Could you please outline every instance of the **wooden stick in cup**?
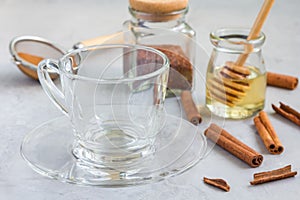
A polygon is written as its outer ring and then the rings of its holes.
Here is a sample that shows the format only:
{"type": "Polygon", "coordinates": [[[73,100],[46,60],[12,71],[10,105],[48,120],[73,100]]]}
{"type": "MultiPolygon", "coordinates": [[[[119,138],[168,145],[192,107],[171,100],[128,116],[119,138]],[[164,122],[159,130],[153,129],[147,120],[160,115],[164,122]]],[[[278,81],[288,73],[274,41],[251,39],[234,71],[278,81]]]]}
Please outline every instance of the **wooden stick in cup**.
{"type": "MultiPolygon", "coordinates": [[[[220,75],[224,77],[225,78],[237,80],[242,80],[251,74],[250,70],[244,67],[244,65],[247,59],[249,54],[252,50],[253,46],[246,46],[246,52],[240,55],[236,61],[237,62],[226,62],[226,64],[220,72],[220,75]]],[[[248,41],[254,39],[258,37],[261,31],[261,29],[269,13],[274,2],[274,0],[265,0],[263,5],[253,25],[247,38],[248,41]]],[[[241,101],[245,95],[240,96],[240,95],[233,94],[232,91],[227,90],[224,86],[223,96],[234,96],[241,101]]],[[[241,93],[245,94],[247,90],[239,90],[239,93],[241,93]]],[[[236,81],[231,81],[232,84],[240,83],[236,81]]],[[[232,107],[235,105],[233,104],[227,104],[228,106],[232,107]]],[[[211,90],[218,89],[216,88],[211,88],[211,90]]],[[[244,86],[247,83],[243,83],[244,86]]]]}
{"type": "MultiPolygon", "coordinates": [[[[263,5],[255,21],[247,38],[247,40],[251,40],[257,38],[259,35],[261,31],[263,25],[271,9],[274,2],[274,0],[265,0],[263,5]]],[[[249,54],[247,53],[243,53],[245,54],[241,54],[235,63],[239,66],[243,66],[249,54]]]]}

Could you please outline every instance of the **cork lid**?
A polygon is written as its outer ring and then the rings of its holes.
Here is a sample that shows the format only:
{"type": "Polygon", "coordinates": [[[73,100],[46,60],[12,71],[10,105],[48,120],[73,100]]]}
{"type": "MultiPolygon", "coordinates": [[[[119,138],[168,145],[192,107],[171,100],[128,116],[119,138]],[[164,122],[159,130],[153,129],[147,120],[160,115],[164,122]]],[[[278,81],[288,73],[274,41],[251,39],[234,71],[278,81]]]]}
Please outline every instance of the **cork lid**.
{"type": "Polygon", "coordinates": [[[187,7],[188,3],[188,0],[129,0],[129,3],[132,9],[142,12],[149,13],[168,13],[176,11],[181,10],[187,7]]]}

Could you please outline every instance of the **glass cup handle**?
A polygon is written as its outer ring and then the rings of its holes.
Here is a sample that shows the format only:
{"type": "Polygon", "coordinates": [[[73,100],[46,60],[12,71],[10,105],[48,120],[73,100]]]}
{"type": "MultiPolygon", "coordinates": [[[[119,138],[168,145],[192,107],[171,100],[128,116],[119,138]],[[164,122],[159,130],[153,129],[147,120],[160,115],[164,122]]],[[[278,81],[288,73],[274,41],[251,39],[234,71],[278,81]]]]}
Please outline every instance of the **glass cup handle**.
{"type": "Polygon", "coordinates": [[[66,106],[65,101],[65,97],[61,91],[56,87],[50,76],[50,72],[52,74],[58,74],[59,76],[58,62],[55,60],[51,59],[48,59],[41,61],[38,66],[38,77],[40,82],[43,89],[47,95],[51,100],[64,114],[68,115],[67,107],[66,106]]]}

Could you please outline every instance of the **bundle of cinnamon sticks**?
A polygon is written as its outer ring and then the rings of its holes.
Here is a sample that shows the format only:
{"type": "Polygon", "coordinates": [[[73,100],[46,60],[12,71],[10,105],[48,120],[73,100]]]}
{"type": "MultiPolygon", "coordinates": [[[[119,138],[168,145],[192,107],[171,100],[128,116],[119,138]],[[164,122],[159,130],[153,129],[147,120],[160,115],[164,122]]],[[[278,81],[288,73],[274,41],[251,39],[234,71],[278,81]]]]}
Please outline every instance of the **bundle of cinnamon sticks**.
{"type": "Polygon", "coordinates": [[[280,154],[283,152],[284,148],[281,143],[267,115],[264,111],[261,111],[258,116],[254,117],[254,123],[259,134],[265,146],[270,153],[275,154],[280,154]]]}

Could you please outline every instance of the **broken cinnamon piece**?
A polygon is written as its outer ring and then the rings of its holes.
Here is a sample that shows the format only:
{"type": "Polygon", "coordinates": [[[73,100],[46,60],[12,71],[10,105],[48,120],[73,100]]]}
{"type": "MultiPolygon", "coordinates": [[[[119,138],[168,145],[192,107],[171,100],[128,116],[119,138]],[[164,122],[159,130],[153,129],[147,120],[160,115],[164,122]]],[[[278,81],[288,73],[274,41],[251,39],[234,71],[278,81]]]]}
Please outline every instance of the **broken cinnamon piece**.
{"type": "Polygon", "coordinates": [[[205,130],[204,135],[208,138],[217,144],[221,147],[226,150],[252,167],[256,167],[260,166],[263,160],[263,156],[242,142],[220,127],[215,124],[211,124],[209,128],[205,130]]]}
{"type": "Polygon", "coordinates": [[[291,165],[289,165],[282,168],[270,171],[257,173],[254,174],[254,180],[250,182],[251,185],[255,185],[264,183],[274,181],[283,179],[293,177],[298,174],[297,173],[296,171],[294,172],[291,171],[291,165]]]}
{"type": "Polygon", "coordinates": [[[298,83],[298,78],[296,77],[280,74],[277,73],[267,72],[267,85],[283,88],[293,90],[297,87],[298,83]]]}
{"type": "Polygon", "coordinates": [[[202,120],[200,113],[199,113],[197,108],[193,100],[193,99],[192,95],[190,91],[184,90],[186,91],[182,91],[181,96],[181,101],[185,112],[188,120],[189,121],[195,125],[197,126],[202,120]]]}
{"type": "Polygon", "coordinates": [[[254,123],[257,130],[265,146],[270,153],[275,154],[280,154],[283,152],[284,148],[281,143],[271,123],[268,118],[267,114],[263,111],[261,111],[258,116],[254,117],[254,123]]]}
{"type": "Polygon", "coordinates": [[[274,111],[282,116],[287,119],[293,122],[299,126],[300,126],[300,113],[298,112],[294,109],[288,106],[281,102],[280,103],[280,107],[276,107],[273,103],[272,106],[272,107],[274,111]]]}
{"type": "Polygon", "coordinates": [[[203,179],[204,183],[206,183],[210,185],[214,186],[227,192],[229,192],[230,191],[230,187],[226,181],[222,179],[212,179],[205,177],[203,179]]]}

